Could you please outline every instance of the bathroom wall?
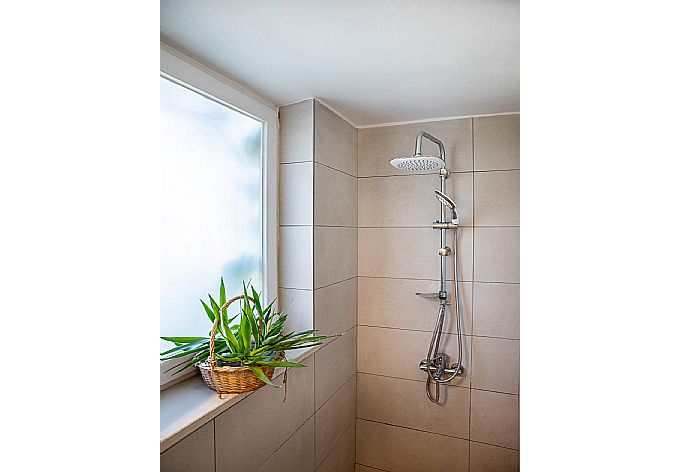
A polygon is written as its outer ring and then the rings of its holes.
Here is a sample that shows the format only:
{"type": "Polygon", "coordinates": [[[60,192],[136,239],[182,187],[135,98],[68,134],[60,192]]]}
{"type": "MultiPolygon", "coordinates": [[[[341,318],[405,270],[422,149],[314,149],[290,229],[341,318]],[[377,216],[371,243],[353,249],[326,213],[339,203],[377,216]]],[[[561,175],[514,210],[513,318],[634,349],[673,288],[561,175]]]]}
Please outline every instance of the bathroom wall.
{"type": "Polygon", "coordinates": [[[281,306],[294,316],[290,330],[308,329],[313,326],[321,334],[342,334],[315,353],[314,416],[314,470],[339,472],[353,470],[355,449],[357,268],[357,130],[318,101],[310,99],[280,109],[281,138],[280,191],[280,240],[279,293],[281,306]]]}
{"type": "Polygon", "coordinates": [[[280,109],[279,306],[290,314],[288,330],[318,329],[321,334],[342,334],[303,361],[307,368],[289,370],[287,400],[283,402],[284,390],[265,387],[237,403],[165,451],[161,455],[161,472],[352,472],[355,461],[357,269],[357,130],[317,101],[307,100],[280,109]]]}
{"type": "MultiPolygon", "coordinates": [[[[357,471],[383,470],[391,472],[420,471],[511,471],[519,469],[518,397],[519,393],[519,114],[358,129],[358,329],[356,453],[357,471]],[[468,373],[451,386],[442,387],[440,405],[432,404],[425,395],[425,373],[418,370],[418,363],[425,357],[439,302],[415,297],[415,292],[438,292],[439,234],[429,227],[441,211],[432,191],[438,188],[439,176],[412,174],[391,167],[388,159],[413,153],[416,134],[423,129],[444,141],[451,176],[447,183],[447,193],[458,203],[462,235],[460,246],[468,373]]],[[[445,323],[444,351],[456,359],[454,318],[445,323]]],[[[425,141],[424,152],[436,153],[435,145],[425,141]]]]}

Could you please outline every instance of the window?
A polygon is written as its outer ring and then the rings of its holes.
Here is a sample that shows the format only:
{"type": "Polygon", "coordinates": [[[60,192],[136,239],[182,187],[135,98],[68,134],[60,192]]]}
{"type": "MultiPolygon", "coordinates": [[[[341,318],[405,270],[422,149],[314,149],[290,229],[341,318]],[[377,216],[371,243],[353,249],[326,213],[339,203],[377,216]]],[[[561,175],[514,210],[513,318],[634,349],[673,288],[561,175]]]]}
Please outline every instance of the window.
{"type": "MultiPolygon", "coordinates": [[[[209,331],[209,322],[198,300],[210,293],[216,298],[219,281],[223,276],[228,295],[241,294],[243,281],[250,281],[270,301],[276,296],[275,257],[275,124],[275,110],[253,99],[208,70],[170,49],[161,50],[160,108],[161,227],[160,276],[160,329],[163,336],[206,336],[209,331]]],[[[171,347],[171,343],[161,340],[161,351],[171,347]]],[[[161,377],[161,384],[170,380],[169,376],[161,377]]]]}

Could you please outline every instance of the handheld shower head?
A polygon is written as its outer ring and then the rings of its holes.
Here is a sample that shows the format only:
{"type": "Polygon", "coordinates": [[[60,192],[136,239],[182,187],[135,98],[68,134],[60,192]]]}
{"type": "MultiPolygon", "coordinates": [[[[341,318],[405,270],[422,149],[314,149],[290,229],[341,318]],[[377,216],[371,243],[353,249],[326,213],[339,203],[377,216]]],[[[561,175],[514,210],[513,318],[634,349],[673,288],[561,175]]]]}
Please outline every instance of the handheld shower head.
{"type": "Polygon", "coordinates": [[[459,223],[458,215],[457,215],[455,202],[447,195],[435,189],[435,194],[438,201],[451,210],[452,214],[452,223],[457,224],[459,223]]]}
{"type": "Polygon", "coordinates": [[[439,168],[445,168],[445,162],[438,157],[434,156],[412,155],[414,156],[407,156],[394,158],[389,161],[391,165],[402,170],[411,171],[428,171],[435,170],[439,168]]]}

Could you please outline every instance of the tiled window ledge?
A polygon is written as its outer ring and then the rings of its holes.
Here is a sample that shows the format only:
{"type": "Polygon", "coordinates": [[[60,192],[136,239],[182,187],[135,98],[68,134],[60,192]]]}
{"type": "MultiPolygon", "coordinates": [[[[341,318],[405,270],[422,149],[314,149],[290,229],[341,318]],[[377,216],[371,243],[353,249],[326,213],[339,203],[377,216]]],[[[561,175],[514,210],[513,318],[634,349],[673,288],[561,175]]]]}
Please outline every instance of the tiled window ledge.
{"type": "MultiPolygon", "coordinates": [[[[239,394],[224,394],[222,399],[219,399],[218,394],[207,387],[199,374],[189,379],[172,386],[160,392],[160,453],[165,451],[190,433],[250,395],[255,392],[250,392],[239,394]]],[[[290,361],[299,362],[314,354],[322,345],[300,350],[296,350],[287,356],[290,361]]],[[[276,368],[272,379],[276,379],[283,374],[285,368],[276,368]]],[[[268,386],[262,388],[272,388],[268,386]]]]}

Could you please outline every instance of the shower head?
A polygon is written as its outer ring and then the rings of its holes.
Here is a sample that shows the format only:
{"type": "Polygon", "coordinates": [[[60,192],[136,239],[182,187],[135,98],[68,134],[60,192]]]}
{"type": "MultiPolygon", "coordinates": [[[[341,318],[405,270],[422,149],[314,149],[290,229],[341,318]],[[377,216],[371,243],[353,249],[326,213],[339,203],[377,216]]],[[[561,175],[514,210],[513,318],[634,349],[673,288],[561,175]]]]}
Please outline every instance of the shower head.
{"type": "Polygon", "coordinates": [[[414,155],[398,157],[389,161],[391,165],[399,169],[409,171],[432,171],[437,169],[441,171],[446,168],[445,161],[445,149],[441,141],[428,133],[422,131],[417,134],[415,145],[415,150],[414,155]],[[426,138],[439,146],[440,157],[428,155],[423,155],[422,150],[422,140],[426,138]]]}
{"type": "Polygon", "coordinates": [[[456,205],[454,201],[450,197],[443,193],[435,189],[435,194],[438,201],[451,210],[452,214],[452,223],[458,224],[459,219],[456,210],[456,205]]]}
{"type": "Polygon", "coordinates": [[[411,171],[428,171],[445,168],[445,162],[437,156],[431,156],[416,155],[412,156],[397,157],[389,161],[391,165],[402,170],[411,171]]]}

